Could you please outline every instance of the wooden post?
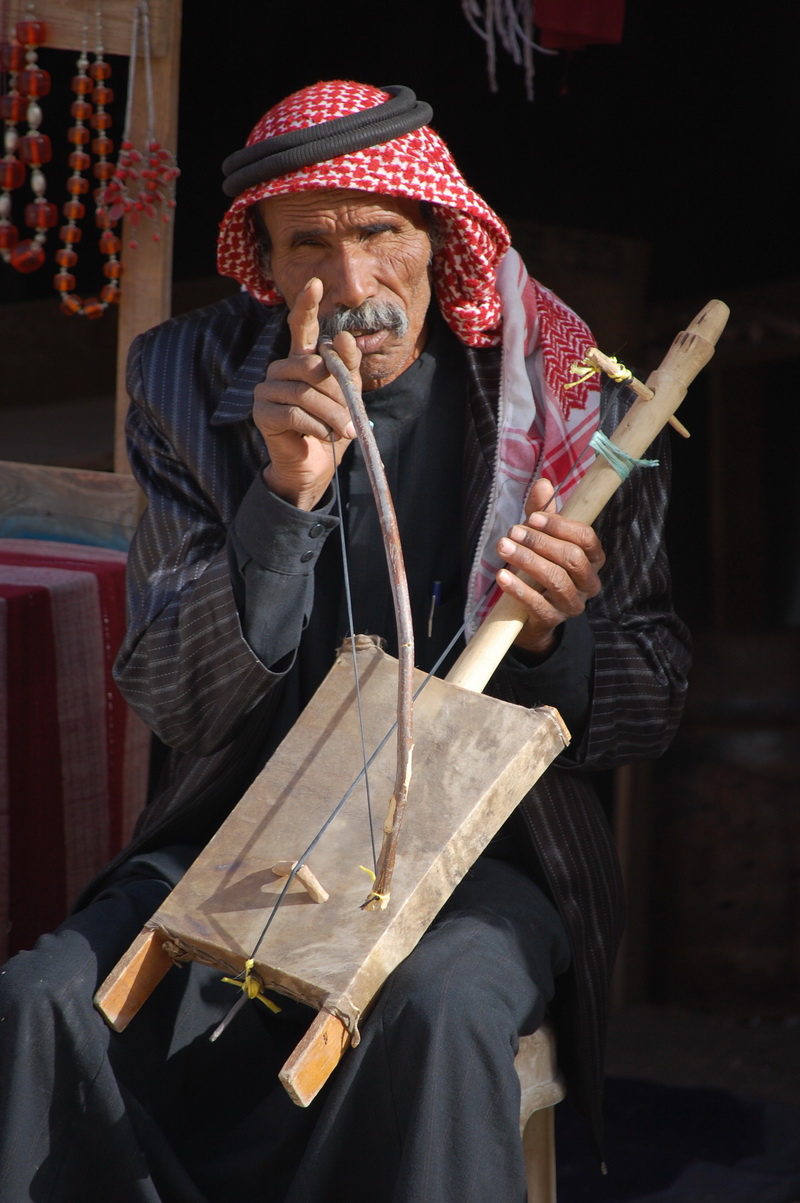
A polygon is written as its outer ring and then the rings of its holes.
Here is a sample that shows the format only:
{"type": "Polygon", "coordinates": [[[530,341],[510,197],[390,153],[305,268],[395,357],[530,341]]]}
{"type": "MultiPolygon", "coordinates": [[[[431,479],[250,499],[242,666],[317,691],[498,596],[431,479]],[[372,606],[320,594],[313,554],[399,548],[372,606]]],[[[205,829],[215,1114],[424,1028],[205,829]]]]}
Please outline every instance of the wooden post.
{"type": "MultiPolygon", "coordinates": [[[[128,406],[124,371],[130,344],[137,335],[171,315],[173,224],[162,226],[160,242],[154,242],[147,222],[141,225],[138,250],[129,249],[131,231],[127,222],[123,223],[121,257],[124,267],[118,329],[114,464],[115,472],[130,473],[124,442],[124,424],[128,406]]],[[[155,115],[155,138],[174,153],[177,141],[178,97],[182,0],[149,0],[151,57],[155,115]]],[[[84,23],[89,17],[89,47],[95,45],[94,12],[85,0],[48,0],[45,18],[48,48],[80,51],[84,37],[84,23]]],[[[102,34],[105,53],[129,56],[131,49],[132,27],[135,4],[132,0],[102,0],[102,34]]],[[[142,32],[140,27],[137,62],[130,67],[135,73],[135,98],[131,135],[138,148],[144,143],[147,127],[147,93],[145,79],[142,32]]],[[[117,96],[119,114],[124,113],[124,96],[117,96]]],[[[122,116],[116,126],[122,134],[122,116]]]]}
{"type": "MultiPolygon", "coordinates": [[[[132,231],[127,218],[123,225],[121,258],[124,266],[118,330],[115,423],[114,468],[116,472],[130,472],[125,444],[124,429],[129,400],[125,385],[125,370],[130,345],[137,335],[171,316],[173,221],[160,227],[160,241],[154,242],[148,221],[139,226],[137,250],[130,250],[129,243],[132,231]]],[[[174,152],[177,144],[178,94],[180,59],[181,0],[161,0],[160,6],[165,42],[163,53],[157,55],[154,42],[151,36],[153,88],[155,109],[155,139],[174,152]]],[[[132,120],[131,138],[137,147],[142,146],[146,137],[147,115],[146,91],[142,39],[140,35],[135,72],[135,109],[132,120]]]]}

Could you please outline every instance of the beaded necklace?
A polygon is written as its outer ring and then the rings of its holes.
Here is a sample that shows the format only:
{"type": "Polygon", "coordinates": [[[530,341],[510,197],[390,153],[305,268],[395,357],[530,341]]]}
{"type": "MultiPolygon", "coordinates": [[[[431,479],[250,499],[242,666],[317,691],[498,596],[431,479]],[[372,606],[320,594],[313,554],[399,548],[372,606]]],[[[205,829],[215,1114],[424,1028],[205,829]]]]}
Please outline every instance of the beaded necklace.
{"type": "Polygon", "coordinates": [[[4,122],[4,156],[0,163],[0,256],[19,272],[27,274],[40,268],[45,260],[44,244],[49,230],[58,220],[57,208],[45,198],[46,180],[41,167],[52,159],[50,138],[41,132],[42,111],[38,100],[49,93],[51,84],[50,74],[38,65],[38,50],[46,40],[46,26],[35,18],[33,3],[27,5],[28,16],[15,25],[15,42],[3,45],[3,66],[8,71],[9,85],[7,93],[0,98],[0,115],[4,122]],[[30,183],[35,199],[24,208],[25,223],[34,230],[34,238],[19,240],[19,230],[11,223],[12,191],[24,184],[27,166],[30,170],[30,183]],[[27,132],[20,138],[16,125],[23,119],[27,121],[27,132]]]}
{"type": "Polygon", "coordinates": [[[54,286],[61,296],[61,309],[66,315],[97,319],[111,305],[119,302],[123,266],[118,257],[121,244],[114,230],[119,219],[112,217],[103,199],[106,184],[113,175],[114,166],[110,159],[114,146],[108,133],[112,120],[105,107],[114,99],[110,85],[111,65],[105,61],[100,30],[100,15],[97,11],[98,30],[94,61],[90,64],[85,43],[76,64],[77,73],[72,80],[72,89],[76,96],[70,110],[75,122],[67,135],[73,148],[68,161],[73,172],[66,183],[70,198],[61,209],[67,223],[59,229],[63,247],[55,254],[59,270],[54,279],[54,286]],[[85,203],[80,199],[88,193],[89,181],[84,174],[92,164],[86,147],[91,141],[91,152],[98,157],[92,171],[100,186],[95,190],[95,223],[100,231],[99,246],[107,261],[102,268],[106,281],[98,297],[81,298],[75,291],[76,280],[72,271],[78,260],[77,246],[83,234],[77,223],[85,217],[85,203]]]}
{"type": "Polygon", "coordinates": [[[112,176],[100,195],[113,221],[127,215],[131,230],[130,248],[136,249],[138,229],[142,216],[153,222],[153,241],[160,241],[159,223],[169,223],[171,211],[175,208],[174,192],[176,180],[180,174],[174,155],[155,139],[155,105],[151,61],[149,0],[141,0],[134,10],[130,61],[133,65],[137,60],[139,32],[141,25],[147,112],[147,125],[143,152],[136,148],[131,137],[135,74],[132,67],[129,77],[125,124],[117,164],[112,176]]]}

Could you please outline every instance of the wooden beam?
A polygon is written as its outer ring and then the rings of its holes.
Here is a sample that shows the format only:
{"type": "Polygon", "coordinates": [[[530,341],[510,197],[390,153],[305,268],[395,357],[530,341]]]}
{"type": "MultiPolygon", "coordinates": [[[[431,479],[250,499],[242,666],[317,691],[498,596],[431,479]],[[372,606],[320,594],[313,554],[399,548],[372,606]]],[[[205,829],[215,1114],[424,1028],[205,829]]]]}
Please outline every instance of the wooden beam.
{"type": "MultiPolygon", "coordinates": [[[[52,48],[78,51],[82,48],[85,20],[89,17],[89,46],[91,51],[95,42],[94,7],[83,0],[47,0],[40,18],[45,22],[47,32],[46,45],[52,48]]],[[[102,0],[102,29],[105,54],[130,55],[134,0],[102,0]]],[[[149,0],[152,54],[155,58],[169,54],[171,34],[171,10],[175,0],[149,0]]]]}
{"type": "MultiPolygon", "coordinates": [[[[130,472],[125,446],[124,427],[128,406],[128,397],[125,385],[125,369],[130,345],[137,335],[169,317],[171,313],[173,222],[160,227],[160,241],[153,240],[149,222],[142,223],[137,232],[138,247],[133,251],[129,245],[133,232],[127,219],[123,224],[121,256],[124,268],[120,306],[117,354],[114,466],[115,472],[130,472]]],[[[181,1],[177,0],[160,0],[159,8],[164,24],[166,52],[151,59],[155,110],[155,138],[174,153],[177,142],[179,74],[180,67],[181,1]]],[[[131,132],[132,140],[137,147],[142,147],[146,136],[147,114],[144,61],[140,54],[137,58],[135,84],[135,109],[131,132]]]]}
{"type": "Polygon", "coordinates": [[[24,537],[62,539],[127,550],[143,507],[144,497],[132,477],[91,470],[55,467],[0,461],[0,534],[4,537],[24,537]]]}
{"type": "Polygon", "coordinates": [[[162,980],[172,965],[172,961],[163,948],[164,940],[163,933],[147,928],[142,930],[120,963],[118,977],[112,982],[107,980],[96,994],[94,1001],[96,1006],[113,1030],[120,1032],[124,1030],[158,983],[162,980]]]}

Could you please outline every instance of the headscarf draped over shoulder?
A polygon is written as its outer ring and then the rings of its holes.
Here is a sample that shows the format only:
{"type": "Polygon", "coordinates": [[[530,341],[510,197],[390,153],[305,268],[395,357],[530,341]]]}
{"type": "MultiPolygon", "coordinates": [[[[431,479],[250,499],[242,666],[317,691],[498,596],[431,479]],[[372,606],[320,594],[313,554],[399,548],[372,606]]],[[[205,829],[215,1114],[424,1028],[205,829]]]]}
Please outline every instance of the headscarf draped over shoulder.
{"type": "MultiPolygon", "coordinates": [[[[443,316],[460,340],[470,346],[496,345],[500,340],[501,303],[495,284],[496,269],[511,244],[506,226],[480,196],[466,184],[443,140],[426,124],[384,141],[292,168],[273,178],[257,180],[236,195],[220,226],[217,267],[221,275],[233,277],[258,299],[269,305],[283,302],[264,268],[250,207],[266,197],[319,189],[349,189],[428,202],[433,205],[444,236],[433,262],[434,289],[443,316]]],[[[420,104],[407,88],[386,90],[349,81],[320,82],[293,94],[269,110],[250,133],[245,150],[229,158],[223,166],[235,190],[238,180],[258,175],[262,142],[264,159],[284,154],[288,145],[297,162],[312,158],[320,140],[301,134],[293,140],[291,134],[334,122],[359,114],[397,100],[397,93],[409,98],[422,120],[429,119],[430,107],[420,104]]],[[[354,132],[348,130],[343,137],[344,145],[354,132]]],[[[368,127],[361,141],[371,137],[368,127]]],[[[333,137],[331,150],[339,150],[333,137]]]]}

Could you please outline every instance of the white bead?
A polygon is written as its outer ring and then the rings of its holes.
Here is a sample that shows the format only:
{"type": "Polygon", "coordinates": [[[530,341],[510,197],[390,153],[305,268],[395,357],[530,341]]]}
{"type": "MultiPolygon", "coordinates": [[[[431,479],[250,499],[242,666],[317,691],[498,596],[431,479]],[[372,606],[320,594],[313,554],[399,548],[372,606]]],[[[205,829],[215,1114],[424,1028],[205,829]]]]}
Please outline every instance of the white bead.
{"type": "Polygon", "coordinates": [[[42,196],[46,189],[46,179],[43,173],[38,168],[34,168],[31,173],[31,177],[30,181],[32,190],[36,196],[42,196]]]}
{"type": "Polygon", "coordinates": [[[27,108],[26,117],[29,127],[34,130],[38,130],[41,124],[43,115],[41,108],[37,102],[31,101],[27,108]]]}
{"type": "Polygon", "coordinates": [[[7,127],[4,137],[4,145],[6,154],[13,154],[17,149],[19,141],[19,134],[15,127],[7,127]]]}
{"type": "Polygon", "coordinates": [[[0,219],[6,219],[9,217],[11,210],[11,197],[9,193],[0,193],[0,219]]]}

